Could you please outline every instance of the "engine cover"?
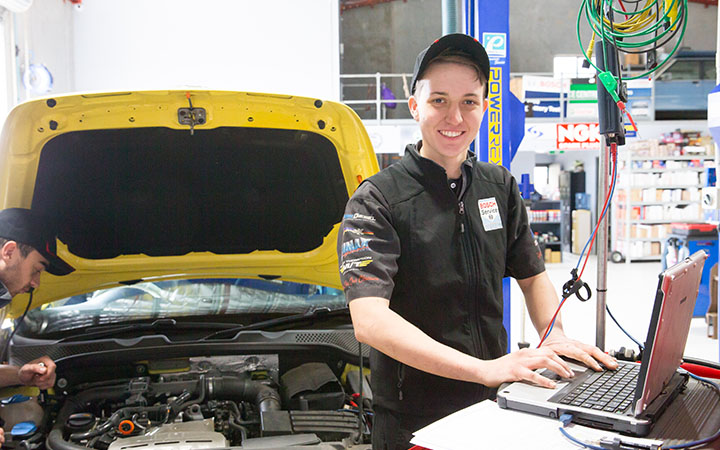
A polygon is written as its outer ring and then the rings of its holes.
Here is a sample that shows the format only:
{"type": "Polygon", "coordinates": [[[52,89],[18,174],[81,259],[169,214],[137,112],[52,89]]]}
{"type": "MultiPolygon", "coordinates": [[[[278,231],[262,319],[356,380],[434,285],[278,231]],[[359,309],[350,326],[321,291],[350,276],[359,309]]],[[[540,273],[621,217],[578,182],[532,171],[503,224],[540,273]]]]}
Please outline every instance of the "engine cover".
{"type": "Polygon", "coordinates": [[[157,449],[161,446],[175,450],[186,450],[216,448],[228,448],[228,443],[223,434],[214,431],[214,419],[206,419],[205,420],[176,423],[163,425],[155,428],[151,428],[143,435],[118,439],[108,446],[108,450],[123,450],[127,449],[140,450],[147,448],[157,449]]]}

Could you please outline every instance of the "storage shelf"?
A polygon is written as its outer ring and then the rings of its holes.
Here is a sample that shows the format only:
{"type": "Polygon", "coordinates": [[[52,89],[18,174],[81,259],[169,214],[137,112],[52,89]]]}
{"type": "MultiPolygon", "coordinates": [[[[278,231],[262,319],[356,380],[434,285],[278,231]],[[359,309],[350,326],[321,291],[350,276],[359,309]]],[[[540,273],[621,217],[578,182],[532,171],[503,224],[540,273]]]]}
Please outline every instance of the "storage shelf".
{"type": "MultiPolygon", "coordinates": [[[[560,218],[563,207],[562,202],[558,200],[539,200],[531,202],[529,210],[530,225],[532,232],[541,235],[546,233],[550,233],[557,237],[558,241],[541,242],[540,244],[547,250],[552,252],[556,258],[560,253],[559,263],[562,259],[562,237],[563,229],[561,220],[533,220],[533,213],[535,219],[551,218],[555,219],[560,218]]],[[[545,263],[551,263],[552,256],[545,258],[545,263]]]]}
{"type": "MultiPolygon", "coordinates": [[[[629,221],[629,223],[634,224],[658,224],[681,223],[705,223],[700,220],[688,220],[678,219],[656,220],[650,220],[634,219],[629,221]]],[[[627,223],[624,219],[618,219],[619,222],[627,223]]]]}
{"type": "Polygon", "coordinates": [[[633,168],[632,171],[634,173],[662,173],[673,172],[688,171],[703,172],[707,168],[686,167],[684,168],[669,169],[667,168],[633,168]]]}
{"type": "Polygon", "coordinates": [[[636,157],[632,157],[628,160],[635,161],[660,160],[707,160],[714,160],[715,156],[701,155],[683,155],[679,156],[658,156],[636,157]]]}
{"type": "MultiPolygon", "coordinates": [[[[627,262],[638,261],[656,261],[661,259],[660,255],[649,255],[651,246],[653,253],[657,251],[658,243],[662,244],[666,238],[650,237],[630,237],[639,235],[646,236],[658,236],[669,231],[669,224],[676,222],[689,223],[702,223],[701,214],[695,215],[695,209],[699,209],[701,200],[647,201],[632,201],[641,198],[658,198],[653,195],[643,197],[638,195],[637,190],[649,189],[656,190],[682,190],[690,193],[703,187],[702,183],[692,183],[702,178],[702,173],[714,165],[715,155],[700,155],[662,156],[658,155],[636,156],[629,150],[620,152],[619,156],[622,166],[618,173],[619,177],[616,188],[623,191],[625,195],[623,201],[614,201],[611,230],[612,251],[621,253],[627,262]],[[679,218],[665,219],[632,219],[633,210],[641,209],[641,215],[658,216],[651,210],[673,208],[685,208],[686,214],[694,219],[687,220],[679,218]],[[669,161],[684,161],[675,165],[686,165],[690,167],[668,168],[674,164],[669,161]],[[658,167],[659,163],[647,163],[647,161],[670,162],[664,167],[658,167]],[[685,180],[691,183],[676,184],[670,183],[685,180]],[[677,177],[673,175],[663,175],[672,172],[679,172],[677,177]],[[636,167],[639,165],[653,166],[657,167],[636,167]],[[688,163],[692,160],[701,161],[697,163],[688,163]],[[632,256],[632,254],[642,254],[646,256],[632,256]],[[644,233],[641,229],[648,229],[644,233]]],[[[690,197],[685,193],[684,198],[690,197]]]]}
{"type": "Polygon", "coordinates": [[[630,237],[632,238],[624,238],[622,239],[632,241],[649,242],[662,242],[666,240],[668,238],[634,238],[630,237]]]}
{"type": "Polygon", "coordinates": [[[674,201],[666,202],[659,201],[637,202],[631,202],[629,206],[652,206],[656,205],[661,206],[684,206],[692,204],[700,203],[702,200],[696,200],[692,201],[686,201],[672,202],[674,201]]]}
{"type": "Polygon", "coordinates": [[[701,184],[693,185],[634,185],[628,186],[624,184],[618,188],[624,190],[629,188],[632,189],[645,189],[649,188],[664,189],[682,189],[701,188],[705,186],[701,184]]]}
{"type": "Polygon", "coordinates": [[[655,260],[660,261],[661,259],[661,255],[647,255],[645,256],[639,256],[629,257],[634,261],[653,261],[655,260]]]}

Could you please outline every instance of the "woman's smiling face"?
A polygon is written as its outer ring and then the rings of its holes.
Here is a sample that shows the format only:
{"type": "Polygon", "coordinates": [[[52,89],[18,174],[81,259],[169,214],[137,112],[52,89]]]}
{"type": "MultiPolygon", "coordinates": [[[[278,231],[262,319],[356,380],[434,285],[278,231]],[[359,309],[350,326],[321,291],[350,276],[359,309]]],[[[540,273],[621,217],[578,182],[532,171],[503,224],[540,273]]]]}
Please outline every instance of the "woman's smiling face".
{"type": "Polygon", "coordinates": [[[478,77],[477,72],[467,65],[451,62],[438,62],[429,66],[424,74],[422,79],[418,81],[415,94],[409,99],[409,107],[414,119],[420,124],[423,145],[420,152],[423,156],[432,160],[446,168],[461,164],[466,159],[468,148],[477,135],[487,106],[487,101],[484,97],[484,85],[478,77]]]}

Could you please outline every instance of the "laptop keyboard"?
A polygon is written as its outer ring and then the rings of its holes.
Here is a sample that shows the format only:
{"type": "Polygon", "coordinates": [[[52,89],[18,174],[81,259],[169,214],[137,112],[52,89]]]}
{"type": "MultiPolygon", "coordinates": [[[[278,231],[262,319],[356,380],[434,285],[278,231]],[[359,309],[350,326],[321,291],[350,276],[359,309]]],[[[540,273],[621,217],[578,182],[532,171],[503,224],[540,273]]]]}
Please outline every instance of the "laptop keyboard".
{"type": "Polygon", "coordinates": [[[609,412],[617,412],[624,411],[631,403],[634,397],[640,367],[637,363],[630,365],[621,365],[616,371],[606,371],[594,373],[572,391],[559,400],[559,403],[588,408],[609,412]]]}

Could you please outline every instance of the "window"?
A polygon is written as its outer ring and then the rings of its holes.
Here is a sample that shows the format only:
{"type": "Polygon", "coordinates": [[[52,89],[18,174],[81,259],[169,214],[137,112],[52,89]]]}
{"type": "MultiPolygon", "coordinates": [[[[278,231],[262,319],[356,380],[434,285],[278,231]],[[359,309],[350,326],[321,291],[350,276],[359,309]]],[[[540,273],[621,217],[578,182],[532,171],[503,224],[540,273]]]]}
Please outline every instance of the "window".
{"type": "Polygon", "coordinates": [[[700,80],[700,71],[701,61],[697,60],[680,60],[673,63],[666,72],[662,74],[660,78],[665,81],[700,80]]]}
{"type": "Polygon", "coordinates": [[[714,60],[707,60],[703,62],[702,79],[716,81],[716,66],[714,60]]]}

